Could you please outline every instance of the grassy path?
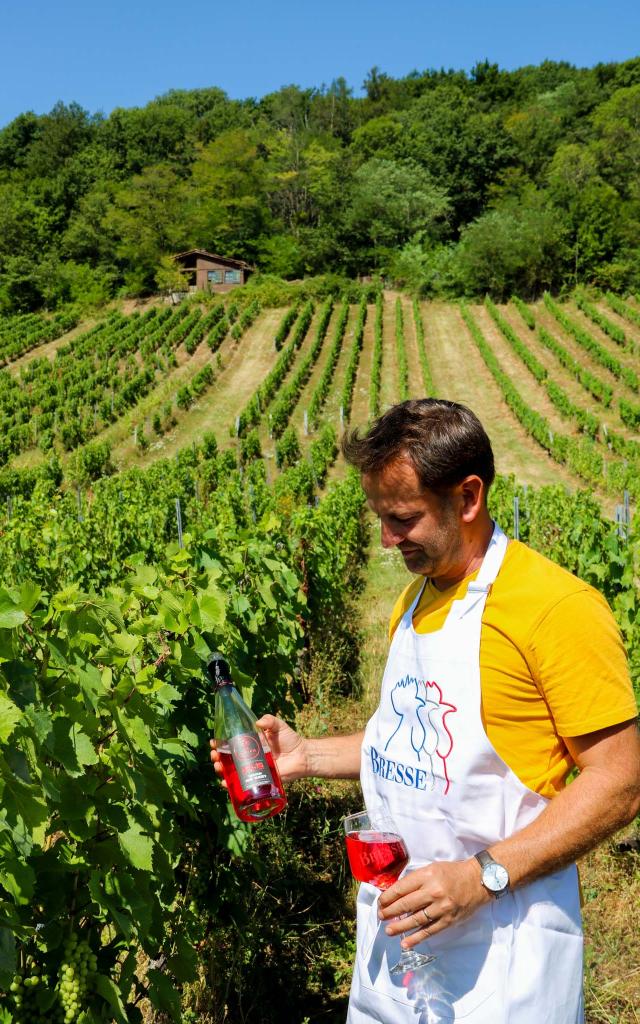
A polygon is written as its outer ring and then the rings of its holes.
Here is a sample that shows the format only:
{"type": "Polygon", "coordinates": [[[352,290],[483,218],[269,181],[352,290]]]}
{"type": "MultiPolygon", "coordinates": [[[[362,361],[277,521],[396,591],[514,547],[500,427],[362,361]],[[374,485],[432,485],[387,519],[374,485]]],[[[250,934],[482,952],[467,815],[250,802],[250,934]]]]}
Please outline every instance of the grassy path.
{"type": "Polygon", "coordinates": [[[365,325],[363,339],[363,346],[361,354],[354,388],[350,421],[352,426],[365,427],[370,417],[370,397],[371,369],[373,356],[374,334],[374,329],[376,310],[375,305],[370,304],[367,308],[367,319],[365,325]]]}
{"type": "Polygon", "coordinates": [[[255,389],[256,385],[266,374],[273,364],[275,357],[273,339],[284,311],[274,308],[261,315],[236,344],[229,336],[219,350],[222,366],[213,385],[186,411],[176,416],[178,422],[174,429],[153,443],[145,454],[138,453],[133,445],[132,426],[174,396],[181,383],[190,378],[198,367],[208,361],[217,366],[217,355],[212,355],[205,341],[200,345],[189,362],[176,370],[165,382],[110,430],[127,428],[127,434],[117,442],[117,436],[110,438],[108,431],[100,437],[115,441],[114,456],[120,462],[127,465],[147,465],[158,458],[174,456],[178,450],[194,440],[198,441],[204,432],[213,431],[221,444],[228,443],[236,416],[255,389]]]}
{"type": "Polygon", "coordinates": [[[497,385],[485,365],[462,320],[457,307],[434,303],[423,307],[428,356],[437,396],[465,403],[478,415],[491,439],[495,455],[497,472],[506,474],[513,473],[524,483],[540,486],[544,484],[563,483],[572,490],[580,486],[580,482],[553,461],[529,436],[515,419],[504,401],[497,385]]]}
{"type": "Polygon", "coordinates": [[[383,412],[399,400],[399,385],[395,337],[395,308],[396,292],[384,292],[383,321],[383,352],[380,397],[380,412],[383,412]]]}
{"type": "Polygon", "coordinates": [[[514,385],[528,405],[547,419],[553,431],[577,436],[578,432],[573,422],[561,416],[551,402],[544,388],[538,383],[519,357],[513,350],[483,305],[470,307],[474,317],[494,353],[498,359],[502,370],[507,373],[514,385]]]}
{"type": "Polygon", "coordinates": [[[418,346],[412,300],[404,295],[402,299],[403,309],[405,345],[407,357],[408,370],[409,398],[425,398],[425,391],[418,351],[418,346]]]}

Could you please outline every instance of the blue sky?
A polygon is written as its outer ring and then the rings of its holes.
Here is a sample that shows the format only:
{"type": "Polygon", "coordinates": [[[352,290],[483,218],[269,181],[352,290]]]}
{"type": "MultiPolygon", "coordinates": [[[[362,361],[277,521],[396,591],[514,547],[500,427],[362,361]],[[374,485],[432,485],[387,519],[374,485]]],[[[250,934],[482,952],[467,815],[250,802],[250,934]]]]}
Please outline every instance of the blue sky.
{"type": "Polygon", "coordinates": [[[374,64],[395,77],[431,67],[471,68],[477,60],[489,59],[508,69],[553,58],[588,67],[598,62],[625,60],[640,53],[640,2],[636,0],[474,0],[322,0],[273,0],[216,0],[211,4],[150,0],[0,0],[0,126],[23,111],[48,112],[57,100],[77,102],[91,112],[109,113],[116,106],[139,106],[172,88],[221,87],[232,97],[261,96],[288,83],[317,87],[343,74],[358,95],[367,72],[374,64]]]}

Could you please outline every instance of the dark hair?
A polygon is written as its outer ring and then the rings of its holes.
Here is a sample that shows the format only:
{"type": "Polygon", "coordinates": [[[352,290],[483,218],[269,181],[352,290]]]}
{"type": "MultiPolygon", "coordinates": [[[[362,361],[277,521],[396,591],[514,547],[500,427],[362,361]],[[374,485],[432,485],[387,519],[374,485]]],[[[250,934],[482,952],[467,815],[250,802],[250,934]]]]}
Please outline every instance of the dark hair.
{"type": "Polygon", "coordinates": [[[370,429],[361,437],[356,429],[345,433],[341,445],[344,458],[362,473],[377,473],[403,456],[410,459],[423,487],[441,493],[470,475],[478,475],[483,481],[487,492],[495,476],[494,459],[490,441],[481,423],[472,411],[463,405],[447,400],[428,398],[405,401],[393,406],[373,423],[370,429]]]}

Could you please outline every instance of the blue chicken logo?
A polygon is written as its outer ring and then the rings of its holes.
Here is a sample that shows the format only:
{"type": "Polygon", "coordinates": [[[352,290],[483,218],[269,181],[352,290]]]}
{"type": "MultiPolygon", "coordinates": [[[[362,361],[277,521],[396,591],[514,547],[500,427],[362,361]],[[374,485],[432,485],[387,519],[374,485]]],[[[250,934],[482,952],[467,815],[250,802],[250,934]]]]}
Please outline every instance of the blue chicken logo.
{"type": "Polygon", "coordinates": [[[455,706],[442,700],[442,692],[437,683],[422,681],[409,675],[395,683],[390,695],[391,704],[398,721],[384,748],[386,753],[390,751],[396,757],[405,759],[413,753],[419,765],[427,771],[432,790],[435,785],[434,756],[441,758],[440,773],[445,781],[444,793],[448,791],[449,783],[445,762],[453,747],[453,739],[444,719],[448,714],[457,710],[455,706]]]}

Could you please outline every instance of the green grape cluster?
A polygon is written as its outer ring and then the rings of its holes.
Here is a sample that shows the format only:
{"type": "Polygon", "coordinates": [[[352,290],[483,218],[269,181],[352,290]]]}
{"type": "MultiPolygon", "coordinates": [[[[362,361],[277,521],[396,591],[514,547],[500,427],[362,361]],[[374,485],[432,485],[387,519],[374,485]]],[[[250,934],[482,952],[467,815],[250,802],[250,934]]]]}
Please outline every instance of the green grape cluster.
{"type": "Polygon", "coordinates": [[[29,956],[23,974],[15,974],[10,985],[10,992],[13,999],[13,1024],[49,1024],[48,1015],[40,1010],[37,999],[38,992],[48,987],[49,977],[41,975],[41,968],[29,956]]]}
{"type": "Polygon", "coordinates": [[[78,1016],[82,1008],[82,1003],[88,989],[90,980],[97,967],[97,958],[86,941],[80,940],[74,933],[66,943],[64,949],[64,958],[60,967],[58,988],[64,1024],[71,1024],[78,1016]]]}

